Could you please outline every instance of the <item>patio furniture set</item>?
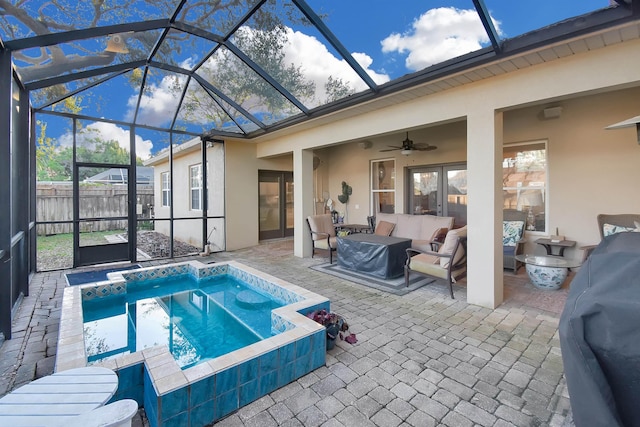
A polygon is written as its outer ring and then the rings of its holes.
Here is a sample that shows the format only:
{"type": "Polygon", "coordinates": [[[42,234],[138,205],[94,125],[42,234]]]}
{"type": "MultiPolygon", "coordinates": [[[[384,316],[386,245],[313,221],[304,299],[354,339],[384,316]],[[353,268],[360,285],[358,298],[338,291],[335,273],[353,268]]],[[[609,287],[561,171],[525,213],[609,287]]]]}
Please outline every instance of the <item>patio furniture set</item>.
{"type": "MultiPolygon", "coordinates": [[[[360,272],[384,279],[391,279],[404,275],[405,285],[409,287],[409,274],[413,272],[446,280],[453,298],[453,283],[466,272],[466,226],[458,229],[453,229],[454,218],[425,215],[391,214],[379,213],[375,223],[368,226],[350,226],[355,231],[368,231],[339,236],[329,214],[312,216],[307,219],[313,242],[313,256],[316,250],[328,250],[331,264],[333,260],[333,252],[339,252],[338,265],[343,268],[360,272]]],[[[339,225],[339,229],[345,229],[346,225],[339,225]]]]}
{"type": "MultiPolygon", "coordinates": [[[[313,256],[317,250],[328,250],[331,264],[333,260],[333,252],[339,251],[338,266],[360,272],[384,279],[389,279],[401,276],[404,271],[406,287],[409,282],[409,274],[413,272],[446,280],[453,298],[453,282],[466,274],[466,227],[454,229],[454,217],[379,213],[376,218],[367,225],[353,224],[334,224],[329,214],[311,216],[307,218],[313,242],[313,256]]],[[[564,250],[576,246],[576,241],[564,239],[538,238],[534,242],[545,248],[546,255],[524,254],[526,212],[507,209],[503,213],[503,246],[504,268],[516,272],[524,264],[531,283],[539,289],[548,290],[559,290],[566,279],[569,271],[580,266],[582,262],[564,257],[564,250]]],[[[609,215],[602,214],[597,217],[601,238],[615,233],[640,230],[640,215],[631,214],[609,215]]],[[[586,258],[595,246],[582,246],[586,258]]]]}

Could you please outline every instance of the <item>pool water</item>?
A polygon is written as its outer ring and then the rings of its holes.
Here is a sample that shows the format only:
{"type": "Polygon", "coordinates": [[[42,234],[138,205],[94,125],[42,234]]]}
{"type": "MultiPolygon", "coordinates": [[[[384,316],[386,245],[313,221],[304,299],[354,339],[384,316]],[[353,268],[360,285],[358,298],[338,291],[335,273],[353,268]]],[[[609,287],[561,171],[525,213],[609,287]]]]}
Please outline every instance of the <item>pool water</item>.
{"type": "Polygon", "coordinates": [[[131,282],[125,294],[83,301],[85,346],[89,363],[99,362],[159,345],[166,344],[179,366],[184,369],[206,360],[214,358],[273,336],[271,325],[271,311],[284,305],[283,301],[245,284],[236,278],[228,275],[220,275],[198,280],[189,274],[154,280],[151,286],[149,281],[131,282]]]}

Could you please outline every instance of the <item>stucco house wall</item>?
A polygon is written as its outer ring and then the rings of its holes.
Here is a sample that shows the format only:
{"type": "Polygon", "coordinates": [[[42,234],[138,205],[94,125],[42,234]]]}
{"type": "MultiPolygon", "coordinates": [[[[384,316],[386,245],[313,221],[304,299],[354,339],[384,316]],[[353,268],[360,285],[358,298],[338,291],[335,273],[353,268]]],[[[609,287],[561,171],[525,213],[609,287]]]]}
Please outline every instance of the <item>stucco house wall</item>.
{"type": "MultiPolygon", "coordinates": [[[[173,180],[172,184],[173,206],[174,230],[174,239],[187,243],[202,249],[203,232],[201,219],[203,214],[202,209],[193,209],[191,205],[190,176],[190,166],[202,164],[202,155],[200,149],[200,140],[197,138],[186,143],[173,155],[173,180]]],[[[225,207],[224,190],[225,178],[224,171],[225,155],[224,144],[217,143],[207,148],[207,168],[208,195],[207,216],[221,218],[209,218],[207,222],[207,236],[213,250],[223,250],[225,246],[225,227],[224,223],[225,207]]],[[[161,174],[170,171],[167,154],[160,155],[144,163],[154,167],[154,184],[155,215],[154,230],[169,236],[170,230],[171,206],[162,206],[162,183],[161,174]]]]}
{"type": "MultiPolygon", "coordinates": [[[[397,174],[410,162],[429,164],[466,160],[469,174],[469,239],[468,300],[491,308],[502,302],[501,221],[502,209],[501,160],[503,143],[542,140],[548,141],[549,197],[547,223],[551,231],[558,227],[564,235],[578,242],[576,249],[566,252],[568,257],[581,258],[580,245],[596,243],[598,239],[595,217],[599,213],[637,212],[640,205],[634,183],[638,182],[640,154],[634,129],[611,131],[603,127],[637,115],[640,110],[639,86],[640,40],[618,41],[614,43],[573,53],[550,62],[535,64],[514,71],[496,67],[494,76],[417,97],[410,93],[397,95],[395,100],[359,107],[257,139],[257,158],[277,156],[292,152],[296,182],[309,189],[298,196],[297,224],[303,224],[301,219],[313,212],[314,186],[305,184],[313,177],[311,156],[303,155],[306,150],[320,152],[326,169],[320,179],[333,198],[339,193],[341,181],[348,181],[354,190],[350,204],[350,221],[359,222],[369,214],[369,160],[395,156],[397,174]],[[398,143],[396,136],[406,130],[423,133],[425,138],[412,134],[413,140],[430,142],[434,133],[442,132],[436,151],[403,157],[398,152],[380,153],[379,147],[398,143]],[[542,121],[540,115],[545,106],[563,106],[561,117],[542,121]],[[374,146],[364,151],[356,142],[373,139],[374,146]]],[[[306,233],[296,233],[296,256],[310,256],[306,233]]],[[[396,207],[404,209],[404,181],[399,179],[396,188],[396,207]]],[[[535,240],[538,236],[533,232],[528,238],[535,240]]]]}

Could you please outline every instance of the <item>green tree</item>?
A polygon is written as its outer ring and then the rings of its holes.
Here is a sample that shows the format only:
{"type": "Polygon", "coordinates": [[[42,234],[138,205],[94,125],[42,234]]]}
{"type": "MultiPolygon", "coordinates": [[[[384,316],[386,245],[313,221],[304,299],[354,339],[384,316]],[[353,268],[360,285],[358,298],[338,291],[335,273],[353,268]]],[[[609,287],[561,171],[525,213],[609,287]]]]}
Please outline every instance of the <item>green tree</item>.
{"type": "MultiPolygon", "coordinates": [[[[71,146],[61,146],[58,140],[47,136],[47,123],[39,120],[37,123],[39,128],[39,133],[37,137],[36,160],[36,172],[38,181],[68,181],[72,179],[72,161],[73,151],[71,146]]],[[[121,147],[117,140],[105,140],[97,130],[89,128],[79,130],[78,145],[76,151],[76,160],[83,162],[128,165],[130,161],[130,151],[121,147]]],[[[81,181],[102,171],[102,168],[83,168],[79,177],[81,181]]],[[[142,159],[136,158],[136,165],[142,165],[142,159]]]]}
{"type": "Polygon", "coordinates": [[[65,181],[71,179],[71,159],[72,153],[68,150],[62,149],[56,140],[46,135],[47,123],[38,120],[37,123],[40,131],[37,137],[36,160],[36,170],[37,180],[42,181],[65,181]]]}
{"type": "MultiPolygon", "coordinates": [[[[44,78],[146,58],[154,51],[153,62],[178,65],[177,58],[194,49],[202,49],[202,44],[198,37],[174,29],[169,32],[155,50],[159,32],[155,31],[128,32],[96,39],[94,45],[102,46],[102,50],[96,51],[90,43],[72,41],[65,44],[73,48],[74,53],[60,45],[50,45],[37,50],[12,52],[24,81],[36,81],[44,78]]],[[[10,39],[116,24],[168,17],[177,12],[175,0],[138,0],[78,2],[74,0],[58,0],[41,5],[21,0],[0,0],[0,25],[10,39]]],[[[326,99],[319,100],[314,82],[305,78],[302,68],[285,60],[284,47],[290,30],[286,24],[309,25],[293,3],[267,0],[229,40],[237,46],[248,56],[305,105],[313,106],[332,101],[353,92],[345,81],[332,77],[324,86],[326,99]]],[[[298,109],[224,46],[215,52],[215,60],[197,70],[197,74],[219,89],[236,103],[253,113],[267,124],[299,113],[298,109]]],[[[206,2],[181,2],[175,20],[217,35],[227,35],[256,4],[255,0],[222,0],[206,2]]],[[[239,113],[192,80],[179,117],[207,127],[223,128],[233,123],[227,113],[242,121],[239,113]]],[[[103,76],[94,76],[77,83],[58,84],[32,92],[32,99],[39,98],[36,106],[59,98],[103,76]]],[[[144,79],[142,69],[135,69],[128,76],[129,82],[137,88],[144,79]]],[[[72,112],[83,103],[77,99],[72,102],[57,103],[56,109],[72,112]]],[[[181,99],[186,77],[180,76],[181,83],[172,85],[177,99],[181,99]]],[[[148,73],[154,73],[154,67],[147,67],[148,73]]],[[[207,52],[194,52],[196,56],[207,52]]],[[[84,100],[96,103],[100,100],[84,100]]]]}

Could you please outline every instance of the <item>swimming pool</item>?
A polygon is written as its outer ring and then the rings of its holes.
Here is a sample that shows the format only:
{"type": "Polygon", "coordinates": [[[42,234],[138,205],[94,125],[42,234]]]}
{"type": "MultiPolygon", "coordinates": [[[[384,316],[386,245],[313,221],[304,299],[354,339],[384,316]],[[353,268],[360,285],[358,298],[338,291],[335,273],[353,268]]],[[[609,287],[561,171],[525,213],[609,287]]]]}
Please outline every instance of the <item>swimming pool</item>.
{"type": "MultiPolygon", "coordinates": [[[[144,407],[151,427],[210,424],[226,415],[323,365],[325,361],[326,336],[324,328],[304,315],[315,309],[330,309],[329,299],[236,262],[205,265],[196,261],[182,263],[109,274],[109,280],[84,286],[67,287],[64,293],[56,362],[56,371],[87,365],[89,357],[84,344],[87,339],[82,304],[93,305],[121,317],[122,308],[111,301],[126,301],[139,294],[136,301],[152,300],[166,316],[167,303],[162,300],[170,295],[187,307],[218,307],[221,296],[216,300],[214,288],[220,284],[216,281],[232,278],[233,288],[239,280],[258,290],[259,295],[272,295],[280,307],[270,309],[269,321],[252,333],[262,339],[218,356],[206,355],[197,360],[183,359],[183,364],[174,358],[167,342],[139,349],[130,342],[128,351],[94,362],[117,371],[119,378],[119,387],[114,399],[133,398],[144,407]],[[182,284],[173,289],[175,277],[185,276],[198,283],[197,287],[182,284]]],[[[226,293],[228,299],[240,300],[240,309],[248,310],[249,305],[262,304],[264,300],[241,293],[247,289],[226,293]]],[[[178,322],[186,321],[183,316],[176,316],[178,322]]],[[[127,329],[134,325],[128,320],[127,329]]],[[[126,318],[131,319],[130,312],[126,312],[126,318]]],[[[192,333],[182,330],[183,336],[192,333]]]]}
{"type": "Polygon", "coordinates": [[[152,279],[154,283],[150,286],[146,281],[134,282],[128,285],[126,293],[91,299],[83,300],[83,312],[85,343],[88,361],[92,363],[114,358],[160,344],[166,344],[179,366],[184,369],[206,360],[214,358],[265,339],[279,332],[271,330],[271,311],[285,304],[282,300],[245,284],[235,277],[225,274],[197,280],[189,273],[160,279],[152,279]]]}

